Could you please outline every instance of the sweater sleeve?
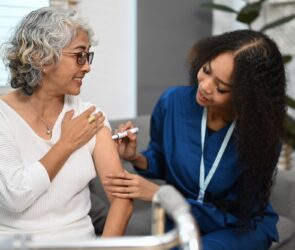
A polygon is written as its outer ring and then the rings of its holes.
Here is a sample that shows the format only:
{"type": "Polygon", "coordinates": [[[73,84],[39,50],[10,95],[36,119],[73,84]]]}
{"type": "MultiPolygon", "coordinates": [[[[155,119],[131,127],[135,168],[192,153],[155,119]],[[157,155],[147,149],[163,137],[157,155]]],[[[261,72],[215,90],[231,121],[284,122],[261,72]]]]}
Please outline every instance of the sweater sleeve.
{"type": "MultiPolygon", "coordinates": [[[[22,163],[19,149],[16,141],[10,131],[7,125],[5,127],[5,120],[1,119],[0,132],[0,202],[0,206],[9,211],[17,213],[23,211],[34,203],[37,198],[49,188],[50,184],[50,180],[47,172],[43,165],[38,161],[32,163],[27,165],[22,163]]],[[[30,145],[22,145],[26,147],[30,145]]]]}

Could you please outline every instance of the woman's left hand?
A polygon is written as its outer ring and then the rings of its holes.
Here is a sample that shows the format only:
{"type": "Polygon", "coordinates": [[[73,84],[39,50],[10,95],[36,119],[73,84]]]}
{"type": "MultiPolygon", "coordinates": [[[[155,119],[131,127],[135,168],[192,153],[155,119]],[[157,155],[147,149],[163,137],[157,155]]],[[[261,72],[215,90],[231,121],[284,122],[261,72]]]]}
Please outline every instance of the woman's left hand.
{"type": "Polygon", "coordinates": [[[122,173],[113,173],[106,175],[107,179],[103,181],[103,184],[107,190],[111,193],[112,196],[120,198],[129,198],[138,199],[146,201],[152,201],[154,195],[157,191],[159,187],[158,185],[136,174],[133,174],[126,172],[122,173]]]}

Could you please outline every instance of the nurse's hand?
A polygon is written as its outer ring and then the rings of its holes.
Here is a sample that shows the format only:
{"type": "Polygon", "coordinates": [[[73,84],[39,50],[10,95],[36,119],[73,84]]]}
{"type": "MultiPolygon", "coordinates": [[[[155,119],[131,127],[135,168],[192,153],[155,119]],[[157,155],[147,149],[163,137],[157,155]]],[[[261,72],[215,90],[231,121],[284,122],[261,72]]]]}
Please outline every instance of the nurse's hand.
{"type": "Polygon", "coordinates": [[[154,195],[160,187],[158,185],[136,174],[133,174],[126,172],[122,173],[112,173],[108,174],[103,182],[103,184],[107,190],[111,193],[112,196],[122,198],[127,198],[138,199],[146,201],[152,201],[154,195]]]}
{"type": "MultiPolygon", "coordinates": [[[[125,160],[128,161],[132,162],[135,159],[137,151],[137,136],[136,134],[128,133],[128,136],[121,139],[117,140],[116,141],[117,146],[120,157],[125,160]]],[[[129,121],[124,124],[120,124],[118,128],[115,132],[116,133],[125,131],[134,127],[133,123],[130,121],[129,121]]]]}

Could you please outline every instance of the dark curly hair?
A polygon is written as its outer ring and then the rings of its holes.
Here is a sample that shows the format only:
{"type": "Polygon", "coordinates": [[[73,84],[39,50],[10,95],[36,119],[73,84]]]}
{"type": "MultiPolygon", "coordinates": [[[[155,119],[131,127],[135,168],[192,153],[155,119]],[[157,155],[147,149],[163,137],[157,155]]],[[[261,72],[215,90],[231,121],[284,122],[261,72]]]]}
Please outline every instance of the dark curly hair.
{"type": "Polygon", "coordinates": [[[237,148],[240,160],[246,168],[237,182],[238,196],[235,201],[230,201],[218,200],[212,201],[219,207],[236,215],[242,219],[247,221],[255,216],[262,216],[269,199],[274,171],[278,160],[283,131],[286,110],[285,97],[286,79],[284,65],[281,54],[275,42],[263,33],[251,30],[238,30],[203,39],[194,45],[190,54],[190,82],[193,86],[197,84],[197,73],[204,64],[211,61],[219,55],[228,52],[232,53],[234,57],[234,69],[232,75],[232,96],[236,117],[236,124],[235,133],[237,148]]]}

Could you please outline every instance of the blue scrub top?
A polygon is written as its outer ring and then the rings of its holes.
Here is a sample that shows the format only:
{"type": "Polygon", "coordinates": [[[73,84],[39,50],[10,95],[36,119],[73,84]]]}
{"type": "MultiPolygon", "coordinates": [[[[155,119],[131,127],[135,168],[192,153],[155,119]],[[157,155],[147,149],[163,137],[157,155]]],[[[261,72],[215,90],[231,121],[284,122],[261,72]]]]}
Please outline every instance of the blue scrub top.
{"type": "MultiPolygon", "coordinates": [[[[150,131],[151,139],[147,149],[143,153],[146,157],[148,161],[148,170],[142,171],[137,169],[138,173],[146,177],[164,179],[167,183],[176,187],[183,195],[187,200],[191,206],[193,214],[203,235],[220,230],[238,227],[241,227],[241,222],[237,217],[232,214],[224,212],[211,203],[202,203],[197,202],[199,187],[199,178],[201,154],[201,123],[203,108],[196,101],[196,94],[197,88],[190,86],[181,86],[171,88],[164,92],[157,103],[152,114],[150,131]]],[[[213,197],[231,200],[235,199],[237,194],[236,185],[239,177],[243,171],[243,165],[238,159],[238,154],[236,148],[234,135],[232,135],[216,171],[207,188],[206,193],[213,197]]],[[[227,131],[230,125],[227,126],[213,133],[206,132],[204,151],[205,175],[207,175],[213,163],[227,131]]],[[[253,228],[250,230],[257,230],[269,239],[270,242],[278,239],[278,234],[276,228],[278,217],[269,203],[266,209],[264,218],[254,218],[252,222],[253,228]]]]}

